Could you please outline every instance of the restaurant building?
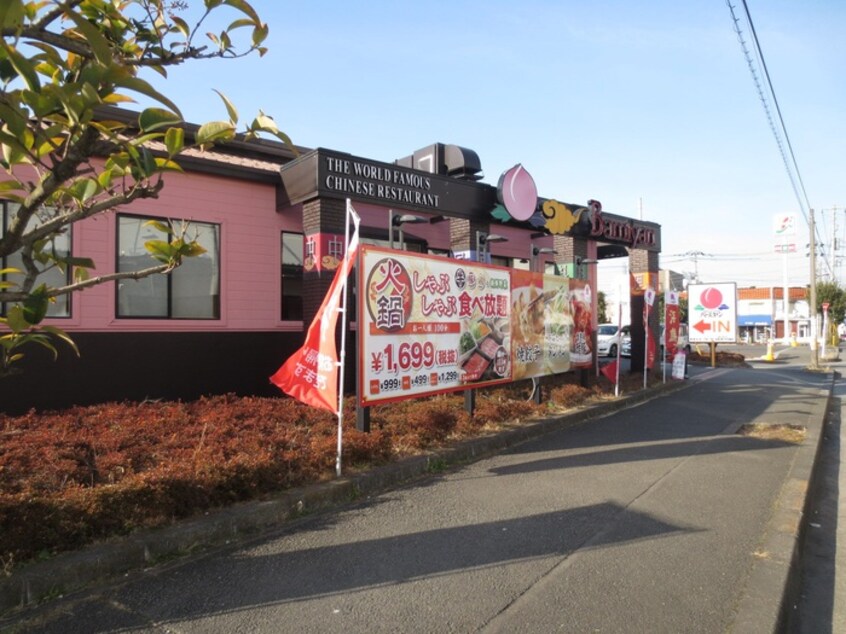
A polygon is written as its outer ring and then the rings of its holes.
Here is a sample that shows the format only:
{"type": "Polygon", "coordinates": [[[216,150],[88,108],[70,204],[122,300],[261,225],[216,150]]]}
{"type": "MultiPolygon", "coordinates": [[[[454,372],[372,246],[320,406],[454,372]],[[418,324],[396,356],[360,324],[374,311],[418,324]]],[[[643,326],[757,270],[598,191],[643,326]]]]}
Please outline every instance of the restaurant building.
{"type": "MultiPolygon", "coordinates": [[[[659,225],[606,212],[596,199],[578,204],[566,202],[566,190],[539,197],[529,174],[519,163],[532,157],[517,157],[495,186],[480,181],[481,160],[471,149],[436,143],[388,163],[328,149],[301,149],[296,156],[286,145],[270,141],[246,142],[238,140],[205,152],[189,151],[178,159],[185,172],[168,174],[159,198],[143,200],[74,225],[65,245],[73,255],[94,259],[97,275],[140,269],[152,263],[143,243],[163,236],[146,222],[151,219],[189,220],[206,254],[188,259],[170,275],[102,284],[55,303],[46,322],[65,330],[79,346],[79,358],[62,346],[56,362],[47,351],[31,348],[21,365],[23,373],[1,380],[2,410],[8,413],[114,400],[193,399],[206,394],[279,395],[268,378],[303,342],[304,332],[320,306],[344,251],[344,223],[347,198],[361,217],[361,242],[408,251],[583,278],[596,288],[596,261],[610,257],[628,257],[629,269],[643,286],[657,286],[661,233],[659,225]]],[[[643,287],[632,291],[631,316],[643,313],[643,287]]],[[[633,342],[633,368],[643,364],[643,340],[633,342]]],[[[12,203],[0,202],[4,227],[14,210],[12,203]]],[[[138,115],[117,109],[109,114],[132,122],[138,115]]],[[[356,369],[351,361],[346,383],[353,390],[356,369]]],[[[348,338],[348,360],[355,360],[355,337],[348,338]]]]}

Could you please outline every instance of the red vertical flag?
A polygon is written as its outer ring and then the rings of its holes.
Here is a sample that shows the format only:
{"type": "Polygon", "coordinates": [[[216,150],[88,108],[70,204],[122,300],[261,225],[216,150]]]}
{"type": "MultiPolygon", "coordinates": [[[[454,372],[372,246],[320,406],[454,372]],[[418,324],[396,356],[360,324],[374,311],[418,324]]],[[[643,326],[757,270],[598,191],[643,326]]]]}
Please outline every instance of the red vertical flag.
{"type": "Polygon", "coordinates": [[[612,383],[617,384],[617,374],[618,362],[615,358],[615,360],[602,366],[600,370],[604,376],[609,379],[612,383]]]}
{"type": "Polygon", "coordinates": [[[335,336],[339,311],[346,279],[354,266],[359,244],[358,236],[359,216],[350,208],[354,229],[343,260],[337,270],[328,292],[308,330],[303,346],[286,361],[269,380],[287,394],[313,407],[325,409],[337,414],[339,410],[338,379],[338,358],[335,336]]]}

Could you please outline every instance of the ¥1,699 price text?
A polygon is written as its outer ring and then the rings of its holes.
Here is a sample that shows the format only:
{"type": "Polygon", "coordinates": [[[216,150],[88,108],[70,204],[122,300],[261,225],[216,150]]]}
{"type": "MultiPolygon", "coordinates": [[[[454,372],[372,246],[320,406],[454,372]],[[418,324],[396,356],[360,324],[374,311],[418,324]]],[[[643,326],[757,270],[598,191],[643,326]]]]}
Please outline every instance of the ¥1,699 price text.
{"type": "Polygon", "coordinates": [[[424,342],[404,342],[399,344],[389,343],[382,349],[371,353],[370,365],[372,372],[378,374],[384,372],[392,374],[400,372],[428,369],[438,366],[453,365],[457,362],[457,351],[453,349],[437,350],[434,343],[430,341],[424,342]]]}

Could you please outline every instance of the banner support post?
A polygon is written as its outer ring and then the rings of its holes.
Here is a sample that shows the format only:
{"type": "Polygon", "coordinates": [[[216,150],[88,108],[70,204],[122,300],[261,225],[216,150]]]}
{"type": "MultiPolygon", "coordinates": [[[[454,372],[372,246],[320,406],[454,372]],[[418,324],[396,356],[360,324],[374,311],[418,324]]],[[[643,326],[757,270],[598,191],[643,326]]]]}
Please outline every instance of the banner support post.
{"type": "MultiPolygon", "coordinates": [[[[337,416],[338,420],[336,466],[336,476],[340,477],[342,473],[343,418],[343,401],[344,385],[346,332],[350,322],[347,315],[348,301],[348,275],[344,277],[342,295],[343,299],[342,306],[337,310],[342,314],[341,343],[339,359],[337,363],[339,368],[337,416]]],[[[347,252],[350,242],[350,217],[353,212],[350,198],[346,199],[345,237],[345,257],[349,257],[347,252]]]]}

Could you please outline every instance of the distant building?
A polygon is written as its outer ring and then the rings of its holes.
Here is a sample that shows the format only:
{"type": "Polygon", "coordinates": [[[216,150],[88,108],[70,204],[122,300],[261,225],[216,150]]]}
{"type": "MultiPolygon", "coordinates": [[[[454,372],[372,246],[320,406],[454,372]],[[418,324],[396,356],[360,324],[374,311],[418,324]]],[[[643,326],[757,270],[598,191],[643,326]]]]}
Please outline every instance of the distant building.
{"type": "MultiPolygon", "coordinates": [[[[738,333],[741,339],[752,342],[763,342],[770,338],[781,339],[785,337],[784,289],[780,287],[749,287],[737,289],[737,305],[738,333]]],[[[788,329],[787,336],[795,335],[797,339],[806,339],[810,337],[810,305],[808,299],[808,289],[804,287],[788,287],[787,320],[788,329]]]]}

